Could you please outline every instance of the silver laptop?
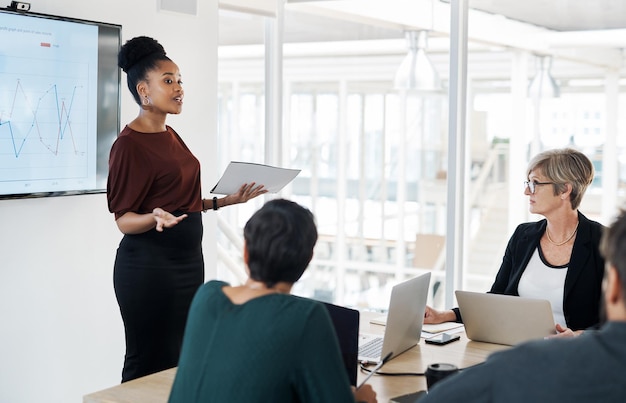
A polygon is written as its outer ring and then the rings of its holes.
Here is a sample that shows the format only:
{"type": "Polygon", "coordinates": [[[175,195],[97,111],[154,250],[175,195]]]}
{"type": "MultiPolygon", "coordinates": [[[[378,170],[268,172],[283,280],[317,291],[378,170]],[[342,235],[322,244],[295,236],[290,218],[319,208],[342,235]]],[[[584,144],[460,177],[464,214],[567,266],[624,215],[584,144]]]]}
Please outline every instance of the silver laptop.
{"type": "Polygon", "coordinates": [[[539,339],[556,333],[554,319],[550,303],[546,300],[506,295],[463,291],[456,291],[455,293],[468,338],[475,341],[485,342],[508,345],[515,345],[528,340],[539,339]]]}
{"type": "Polygon", "coordinates": [[[428,272],[424,274],[396,285],[392,289],[384,335],[359,334],[359,352],[358,359],[362,362],[377,363],[391,353],[390,360],[414,346],[419,342],[427,299],[431,273],[428,272]]]}

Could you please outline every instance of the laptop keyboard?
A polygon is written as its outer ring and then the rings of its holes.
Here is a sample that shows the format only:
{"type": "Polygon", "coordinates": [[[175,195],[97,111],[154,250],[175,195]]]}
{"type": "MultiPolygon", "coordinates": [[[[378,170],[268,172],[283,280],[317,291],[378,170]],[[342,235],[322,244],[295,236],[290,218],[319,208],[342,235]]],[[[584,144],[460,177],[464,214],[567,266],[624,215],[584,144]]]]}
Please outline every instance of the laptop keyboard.
{"type": "Polygon", "coordinates": [[[378,337],[371,340],[359,347],[359,351],[358,355],[361,357],[370,357],[375,358],[380,356],[382,352],[383,338],[378,337]]]}

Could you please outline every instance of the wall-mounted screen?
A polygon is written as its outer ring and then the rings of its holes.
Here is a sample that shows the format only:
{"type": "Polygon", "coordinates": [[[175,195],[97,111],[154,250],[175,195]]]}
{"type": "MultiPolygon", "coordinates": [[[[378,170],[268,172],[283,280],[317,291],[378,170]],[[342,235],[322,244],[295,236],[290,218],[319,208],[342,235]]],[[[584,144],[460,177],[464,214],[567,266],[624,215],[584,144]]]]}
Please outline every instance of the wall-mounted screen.
{"type": "Polygon", "coordinates": [[[0,9],[0,199],[105,192],[109,150],[120,129],[120,74],[117,64],[117,54],[121,45],[121,25],[81,20],[63,17],[4,9],[0,9]]]}

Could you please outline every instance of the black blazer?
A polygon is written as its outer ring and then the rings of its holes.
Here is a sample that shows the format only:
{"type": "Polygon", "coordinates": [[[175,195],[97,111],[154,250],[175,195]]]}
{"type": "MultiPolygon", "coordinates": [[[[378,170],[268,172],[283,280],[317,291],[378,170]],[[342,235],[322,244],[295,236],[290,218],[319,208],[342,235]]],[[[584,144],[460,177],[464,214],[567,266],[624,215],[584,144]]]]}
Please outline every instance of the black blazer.
{"type": "MultiPolygon", "coordinates": [[[[604,226],[585,217],[582,213],[578,212],[579,224],[565,281],[563,309],[567,326],[573,330],[585,329],[596,325],[600,322],[601,288],[604,271],[604,260],[599,251],[599,245],[604,226]]],[[[520,279],[546,228],[547,220],[543,219],[537,222],[525,223],[518,226],[508,242],[501,266],[495,280],[489,292],[493,293],[518,296],[518,286],[520,279]]],[[[462,321],[458,307],[454,309],[458,321],[462,321]]]]}
{"type": "MultiPolygon", "coordinates": [[[[566,322],[568,327],[573,330],[584,329],[598,324],[601,301],[601,287],[604,271],[604,260],[599,251],[599,244],[604,227],[600,224],[586,218],[582,213],[578,212],[579,224],[565,280],[563,308],[566,322]]],[[[546,228],[547,222],[544,218],[539,222],[520,224],[510,239],[506,249],[502,264],[490,292],[509,295],[518,295],[518,286],[520,279],[546,228]]]]}

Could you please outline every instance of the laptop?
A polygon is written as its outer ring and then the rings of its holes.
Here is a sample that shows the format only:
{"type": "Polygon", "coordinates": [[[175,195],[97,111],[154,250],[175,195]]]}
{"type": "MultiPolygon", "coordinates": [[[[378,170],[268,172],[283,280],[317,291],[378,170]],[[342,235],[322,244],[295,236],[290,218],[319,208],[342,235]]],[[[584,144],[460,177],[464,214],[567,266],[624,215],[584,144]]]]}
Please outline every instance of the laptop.
{"type": "Polygon", "coordinates": [[[464,291],[456,291],[455,293],[468,338],[475,341],[485,342],[508,345],[515,345],[529,340],[540,339],[556,333],[555,324],[550,302],[546,300],[507,295],[464,291]]]}
{"type": "Polygon", "coordinates": [[[384,357],[391,353],[390,360],[419,343],[430,282],[431,272],[427,273],[395,285],[392,289],[385,329],[383,336],[378,335],[364,334],[359,334],[359,349],[358,360],[362,362],[377,363],[384,357]]]}
{"type": "Polygon", "coordinates": [[[322,302],[325,306],[331,318],[339,344],[345,368],[352,386],[356,386],[357,382],[358,366],[358,350],[360,315],[359,311],[325,302],[322,302]]]}

